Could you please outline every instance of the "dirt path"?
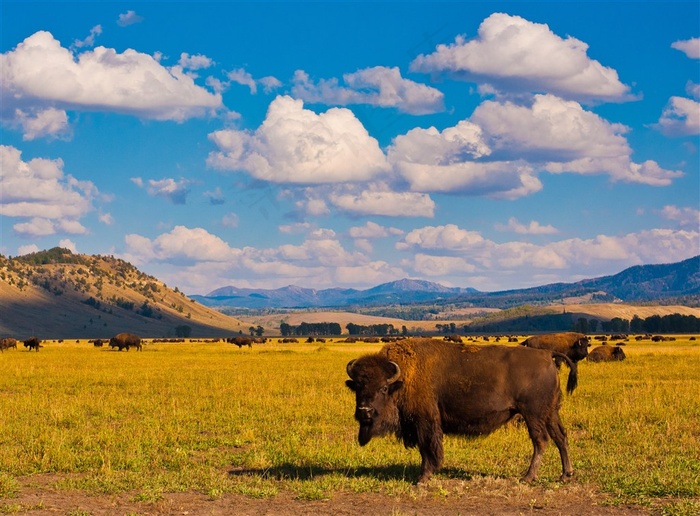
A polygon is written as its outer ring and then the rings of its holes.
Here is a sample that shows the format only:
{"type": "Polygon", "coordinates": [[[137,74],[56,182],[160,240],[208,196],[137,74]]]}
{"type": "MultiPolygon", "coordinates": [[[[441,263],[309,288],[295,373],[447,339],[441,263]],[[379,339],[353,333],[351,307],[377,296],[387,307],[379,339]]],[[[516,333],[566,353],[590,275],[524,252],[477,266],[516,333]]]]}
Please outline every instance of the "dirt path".
{"type": "Polygon", "coordinates": [[[72,515],[186,515],[190,516],[209,515],[335,515],[381,515],[392,516],[417,515],[511,515],[528,514],[551,515],[648,515],[656,512],[637,506],[611,504],[609,499],[590,486],[574,484],[552,488],[522,485],[512,480],[495,479],[461,480],[443,480],[398,496],[370,493],[336,492],[330,500],[311,501],[295,499],[293,494],[285,492],[271,498],[257,499],[229,493],[214,499],[199,493],[166,493],[156,502],[136,501],[132,494],[91,495],[81,491],[59,490],[50,487],[54,483],[33,476],[21,480],[22,487],[16,497],[0,500],[0,514],[11,513],[31,515],[59,514],[72,515]]]}

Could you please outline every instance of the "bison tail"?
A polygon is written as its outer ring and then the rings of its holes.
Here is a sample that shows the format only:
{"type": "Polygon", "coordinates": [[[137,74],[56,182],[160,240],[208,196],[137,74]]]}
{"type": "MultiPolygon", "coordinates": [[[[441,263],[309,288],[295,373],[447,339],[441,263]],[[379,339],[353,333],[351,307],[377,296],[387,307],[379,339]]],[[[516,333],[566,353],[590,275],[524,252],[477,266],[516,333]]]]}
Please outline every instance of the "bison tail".
{"type": "Polygon", "coordinates": [[[567,385],[566,389],[568,394],[572,394],[575,389],[576,389],[578,382],[577,364],[573,361],[566,355],[561,353],[556,352],[552,352],[552,355],[556,362],[558,367],[561,362],[565,362],[570,370],[567,381],[567,385]]]}

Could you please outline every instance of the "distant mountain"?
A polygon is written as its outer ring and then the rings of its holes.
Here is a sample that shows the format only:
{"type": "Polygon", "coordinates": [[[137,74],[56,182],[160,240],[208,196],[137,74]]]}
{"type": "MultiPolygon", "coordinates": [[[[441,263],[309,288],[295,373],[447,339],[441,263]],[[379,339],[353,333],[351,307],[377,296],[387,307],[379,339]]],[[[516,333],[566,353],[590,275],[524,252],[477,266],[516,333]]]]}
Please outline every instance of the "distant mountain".
{"type": "Polygon", "coordinates": [[[538,305],[555,303],[567,299],[578,298],[583,302],[660,302],[688,298],[696,304],[700,299],[700,255],[681,262],[670,264],[634,266],[614,275],[584,280],[574,283],[556,283],[525,289],[485,293],[471,288],[452,288],[428,281],[405,279],[382,284],[366,290],[346,289],[334,289],[317,290],[294,286],[271,290],[257,289],[242,289],[230,286],[217,289],[204,296],[189,296],[208,307],[265,308],[301,308],[377,306],[392,304],[403,304],[434,303],[438,304],[459,303],[482,307],[497,308],[508,308],[524,304],[538,305]]]}
{"type": "Polygon", "coordinates": [[[450,288],[439,284],[421,280],[404,279],[382,284],[366,290],[332,288],[319,290],[309,289],[291,285],[277,289],[247,289],[230,286],[219,288],[204,296],[194,295],[189,297],[207,306],[214,307],[225,306],[256,309],[265,308],[303,308],[340,307],[354,305],[374,305],[423,302],[479,292],[469,288],[450,288]]]}

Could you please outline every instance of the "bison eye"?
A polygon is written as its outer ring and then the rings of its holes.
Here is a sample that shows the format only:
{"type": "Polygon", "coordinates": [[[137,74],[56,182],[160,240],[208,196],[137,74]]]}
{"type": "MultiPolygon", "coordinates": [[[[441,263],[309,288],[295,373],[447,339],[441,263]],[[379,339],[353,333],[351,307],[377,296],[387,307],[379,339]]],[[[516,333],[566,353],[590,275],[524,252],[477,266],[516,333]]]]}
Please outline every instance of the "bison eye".
{"type": "Polygon", "coordinates": [[[386,394],[388,391],[388,385],[387,387],[386,385],[381,388],[381,392],[382,394],[386,394]]]}

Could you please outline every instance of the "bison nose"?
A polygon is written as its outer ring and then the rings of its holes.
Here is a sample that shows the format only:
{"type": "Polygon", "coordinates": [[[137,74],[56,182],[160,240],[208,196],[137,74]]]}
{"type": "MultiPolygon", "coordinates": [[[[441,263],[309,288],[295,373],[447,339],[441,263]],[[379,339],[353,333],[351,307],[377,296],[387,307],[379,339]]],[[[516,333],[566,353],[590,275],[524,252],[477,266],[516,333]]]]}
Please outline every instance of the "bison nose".
{"type": "Polygon", "coordinates": [[[363,421],[367,421],[371,420],[374,413],[374,409],[370,407],[362,406],[357,407],[356,416],[358,420],[363,421]]]}

